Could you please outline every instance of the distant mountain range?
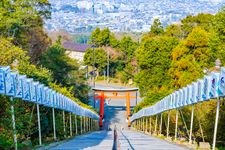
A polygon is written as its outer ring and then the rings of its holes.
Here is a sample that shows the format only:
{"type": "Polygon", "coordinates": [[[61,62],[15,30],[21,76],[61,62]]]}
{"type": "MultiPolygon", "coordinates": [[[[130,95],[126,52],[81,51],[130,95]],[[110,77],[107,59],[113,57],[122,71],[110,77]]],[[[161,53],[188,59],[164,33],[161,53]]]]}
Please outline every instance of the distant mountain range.
{"type": "Polygon", "coordinates": [[[65,30],[71,33],[76,33],[89,32],[98,27],[103,28],[107,27],[111,30],[115,32],[144,32],[149,31],[151,24],[155,18],[159,18],[163,24],[165,26],[169,24],[177,22],[188,15],[194,15],[200,13],[209,13],[213,14],[217,12],[222,7],[225,5],[225,0],[150,0],[86,0],[49,0],[52,5],[52,19],[46,20],[45,26],[47,30],[54,31],[61,30],[65,30]]]}

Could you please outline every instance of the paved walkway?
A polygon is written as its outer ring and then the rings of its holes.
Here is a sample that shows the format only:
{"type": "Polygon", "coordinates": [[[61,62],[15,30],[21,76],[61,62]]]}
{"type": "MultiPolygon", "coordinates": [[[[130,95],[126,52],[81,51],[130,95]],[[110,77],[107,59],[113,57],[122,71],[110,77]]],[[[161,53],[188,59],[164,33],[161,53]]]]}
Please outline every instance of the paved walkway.
{"type": "Polygon", "coordinates": [[[87,150],[111,150],[112,148],[113,142],[113,138],[112,131],[107,132],[105,131],[97,131],[89,134],[83,135],[76,137],[73,139],[58,146],[51,148],[51,150],[87,150]]]}
{"type": "MultiPolygon", "coordinates": [[[[146,135],[138,132],[125,130],[123,132],[119,131],[118,134],[120,146],[120,150],[186,150],[187,148],[176,145],[163,140],[146,135]]],[[[113,142],[113,138],[112,131],[107,132],[105,131],[98,131],[89,134],[77,137],[71,140],[53,148],[50,150],[82,150],[80,149],[89,150],[111,150],[112,148],[113,142]]]]}
{"type": "Polygon", "coordinates": [[[148,136],[150,135],[145,135],[145,134],[133,131],[120,131],[119,137],[120,145],[121,150],[158,150],[187,150],[187,148],[176,145],[172,143],[166,142],[168,141],[162,140],[154,137],[148,136]]]}

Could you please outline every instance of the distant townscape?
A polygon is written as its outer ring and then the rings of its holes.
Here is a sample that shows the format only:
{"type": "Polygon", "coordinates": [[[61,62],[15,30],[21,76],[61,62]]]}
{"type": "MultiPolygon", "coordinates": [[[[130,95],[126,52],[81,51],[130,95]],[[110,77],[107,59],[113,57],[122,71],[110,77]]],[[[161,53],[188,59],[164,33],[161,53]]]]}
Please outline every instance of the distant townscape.
{"type": "Polygon", "coordinates": [[[149,30],[151,24],[155,18],[159,18],[164,26],[173,23],[177,22],[188,15],[192,15],[200,13],[209,13],[214,14],[225,5],[225,0],[50,0],[52,7],[52,17],[50,20],[46,20],[46,24],[45,26],[49,31],[65,30],[71,33],[78,33],[89,32],[98,27],[103,28],[108,27],[111,31],[116,32],[144,32],[149,30]]]}

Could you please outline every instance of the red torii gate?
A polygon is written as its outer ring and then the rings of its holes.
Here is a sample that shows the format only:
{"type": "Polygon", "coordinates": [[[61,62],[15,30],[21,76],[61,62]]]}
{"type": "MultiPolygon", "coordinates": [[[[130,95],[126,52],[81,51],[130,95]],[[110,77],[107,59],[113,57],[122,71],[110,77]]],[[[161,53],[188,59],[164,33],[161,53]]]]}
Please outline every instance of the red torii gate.
{"type": "Polygon", "coordinates": [[[95,106],[95,100],[96,98],[100,100],[100,108],[99,113],[100,117],[99,122],[99,126],[102,127],[103,125],[103,120],[102,122],[104,115],[104,102],[105,98],[126,98],[126,114],[128,123],[128,127],[130,127],[130,100],[133,98],[135,98],[137,104],[137,94],[138,88],[120,89],[112,89],[96,88],[91,89],[94,91],[94,104],[95,106]],[[135,96],[131,95],[131,93],[135,93],[135,96]],[[117,95],[119,94],[117,93],[121,94],[121,93],[126,95],[117,95]],[[113,95],[108,95],[111,93],[113,95]],[[96,97],[95,95],[96,93],[97,95],[96,97]]]}

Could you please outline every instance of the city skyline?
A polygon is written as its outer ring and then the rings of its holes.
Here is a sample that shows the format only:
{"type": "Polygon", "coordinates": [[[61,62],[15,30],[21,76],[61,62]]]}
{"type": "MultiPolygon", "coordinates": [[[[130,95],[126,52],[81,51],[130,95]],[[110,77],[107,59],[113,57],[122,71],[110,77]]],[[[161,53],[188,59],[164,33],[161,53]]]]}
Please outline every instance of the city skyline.
{"type": "Polygon", "coordinates": [[[90,32],[97,27],[102,28],[108,27],[111,31],[116,32],[144,32],[149,31],[151,25],[154,19],[159,18],[163,25],[164,26],[177,22],[188,15],[195,15],[199,13],[206,13],[215,14],[218,10],[224,6],[225,0],[162,0],[161,1],[153,0],[151,2],[144,0],[129,1],[127,0],[110,0],[106,1],[100,0],[66,0],[62,1],[56,0],[49,0],[52,5],[52,18],[45,21],[45,26],[47,30],[51,31],[66,30],[67,32],[74,33],[90,32]]]}

